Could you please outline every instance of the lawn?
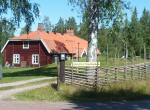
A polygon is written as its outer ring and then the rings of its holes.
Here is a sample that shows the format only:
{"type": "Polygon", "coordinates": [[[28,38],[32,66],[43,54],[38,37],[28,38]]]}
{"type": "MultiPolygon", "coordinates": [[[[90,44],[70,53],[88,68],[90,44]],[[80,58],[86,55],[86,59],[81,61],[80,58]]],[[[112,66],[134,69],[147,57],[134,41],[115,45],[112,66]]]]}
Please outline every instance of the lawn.
{"type": "Polygon", "coordinates": [[[57,75],[57,68],[55,64],[50,64],[52,65],[45,66],[38,68],[14,68],[16,67],[12,68],[3,68],[3,77],[0,81],[0,83],[12,82],[16,81],[25,80],[36,78],[43,77],[53,77],[57,75]]]}
{"type": "Polygon", "coordinates": [[[117,83],[111,85],[111,86],[99,88],[96,92],[94,89],[90,89],[77,86],[65,85],[66,84],[62,85],[61,86],[59,91],[56,91],[55,86],[54,84],[49,86],[34,90],[22,93],[15,95],[16,99],[16,100],[33,101],[54,101],[52,102],[59,101],[70,101],[68,102],[77,101],[111,101],[130,100],[135,100],[150,99],[150,86],[146,86],[149,85],[150,85],[150,80],[146,80],[144,81],[130,81],[122,83],[117,83]]]}

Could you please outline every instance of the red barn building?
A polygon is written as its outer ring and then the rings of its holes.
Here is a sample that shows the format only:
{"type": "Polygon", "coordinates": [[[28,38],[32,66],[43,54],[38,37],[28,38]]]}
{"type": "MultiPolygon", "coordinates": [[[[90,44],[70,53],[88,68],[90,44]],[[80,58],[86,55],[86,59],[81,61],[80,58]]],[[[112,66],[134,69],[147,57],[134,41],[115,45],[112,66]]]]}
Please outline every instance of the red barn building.
{"type": "Polygon", "coordinates": [[[63,35],[59,33],[52,33],[54,32],[48,33],[43,31],[39,28],[34,32],[30,32],[29,34],[25,34],[9,39],[4,46],[1,51],[3,54],[4,63],[7,64],[14,66],[23,66],[21,67],[29,66],[34,67],[46,65],[52,63],[56,56],[62,52],[68,53],[67,54],[68,56],[75,57],[82,57],[82,56],[87,54],[87,48],[88,44],[87,41],[80,38],[74,35],[72,30],[69,30],[64,34],[63,35]]]}

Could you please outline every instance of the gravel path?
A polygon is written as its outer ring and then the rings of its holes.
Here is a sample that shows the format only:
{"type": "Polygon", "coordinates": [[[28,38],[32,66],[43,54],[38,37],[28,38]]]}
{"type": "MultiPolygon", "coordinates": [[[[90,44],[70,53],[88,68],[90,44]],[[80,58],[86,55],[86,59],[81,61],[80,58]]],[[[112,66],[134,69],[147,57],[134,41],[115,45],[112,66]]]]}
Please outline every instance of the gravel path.
{"type": "Polygon", "coordinates": [[[90,102],[74,102],[70,103],[66,102],[35,102],[22,102],[0,101],[0,109],[3,110],[150,110],[150,100],[146,100],[148,101],[130,101],[112,102],[104,103],[96,102],[98,103],[90,102]]]}
{"type": "Polygon", "coordinates": [[[45,77],[43,78],[37,78],[29,80],[20,81],[8,83],[4,83],[0,84],[0,87],[4,87],[15,86],[19,86],[25,84],[34,82],[39,81],[50,79],[53,79],[53,77],[45,77]]]}
{"type": "Polygon", "coordinates": [[[0,91],[0,100],[4,99],[11,96],[11,95],[15,95],[14,94],[26,91],[35,89],[40,88],[46,86],[47,86],[51,83],[41,83],[43,84],[34,85],[20,88],[18,88],[7,90],[0,91]]]}

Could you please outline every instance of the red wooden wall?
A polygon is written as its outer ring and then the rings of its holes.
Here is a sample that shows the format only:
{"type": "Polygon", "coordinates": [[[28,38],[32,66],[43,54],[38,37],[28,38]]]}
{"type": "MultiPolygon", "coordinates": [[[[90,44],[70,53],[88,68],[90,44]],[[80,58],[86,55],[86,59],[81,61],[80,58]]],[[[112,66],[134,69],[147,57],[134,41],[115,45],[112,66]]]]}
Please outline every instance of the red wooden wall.
{"type": "MultiPolygon", "coordinates": [[[[3,52],[3,56],[4,62],[5,64],[7,60],[11,65],[13,61],[13,54],[20,54],[20,64],[22,61],[26,61],[27,62],[27,66],[33,67],[34,66],[41,66],[46,65],[52,63],[52,56],[49,54],[44,46],[41,42],[42,41],[29,41],[29,49],[23,49],[23,41],[10,41],[7,45],[3,52]],[[34,64],[33,66],[32,61],[32,54],[39,54],[39,64],[34,64]]],[[[21,64],[17,65],[19,64],[15,64],[14,66],[21,66],[21,64]]]]}

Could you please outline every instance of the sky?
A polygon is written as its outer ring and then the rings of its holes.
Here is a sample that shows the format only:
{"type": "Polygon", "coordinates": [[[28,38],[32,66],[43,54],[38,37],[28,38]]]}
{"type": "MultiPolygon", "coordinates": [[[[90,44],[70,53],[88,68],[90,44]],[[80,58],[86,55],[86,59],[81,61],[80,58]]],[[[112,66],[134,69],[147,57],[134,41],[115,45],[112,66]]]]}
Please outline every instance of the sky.
{"type": "MultiPolygon", "coordinates": [[[[38,23],[42,22],[42,21],[44,17],[44,16],[48,16],[49,17],[52,24],[56,24],[61,16],[64,19],[68,19],[70,17],[75,17],[77,24],[79,24],[81,22],[82,18],[80,12],[79,14],[79,9],[78,11],[74,10],[71,10],[74,8],[70,5],[69,5],[67,0],[35,0],[33,1],[37,3],[41,6],[39,7],[40,11],[40,17],[33,23],[32,27],[32,31],[35,31],[37,28],[38,23]]],[[[128,16],[129,20],[131,16],[131,13],[136,5],[137,8],[138,17],[140,17],[142,14],[143,9],[145,8],[150,11],[150,0],[127,0],[130,2],[131,10],[129,11],[127,11],[128,16]]],[[[24,23],[21,23],[20,29],[19,27],[15,33],[15,35],[19,35],[21,28],[22,27],[24,26],[24,23]]]]}

